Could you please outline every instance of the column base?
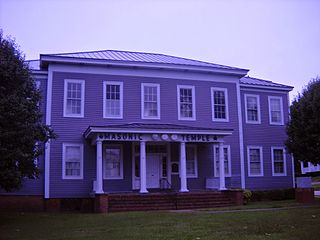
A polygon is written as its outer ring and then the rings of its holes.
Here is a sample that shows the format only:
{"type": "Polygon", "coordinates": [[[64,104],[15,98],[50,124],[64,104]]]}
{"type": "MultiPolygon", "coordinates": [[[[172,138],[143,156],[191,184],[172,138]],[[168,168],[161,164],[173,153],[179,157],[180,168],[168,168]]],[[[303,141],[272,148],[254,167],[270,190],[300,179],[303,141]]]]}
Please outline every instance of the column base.
{"type": "Polygon", "coordinates": [[[143,193],[141,194],[145,193],[149,193],[149,191],[147,190],[140,190],[140,193],[143,193]]]}
{"type": "Polygon", "coordinates": [[[223,187],[224,188],[219,188],[220,191],[227,190],[227,188],[223,187]]]}
{"type": "Polygon", "coordinates": [[[180,189],[179,192],[189,192],[189,190],[187,189],[180,189]]]}

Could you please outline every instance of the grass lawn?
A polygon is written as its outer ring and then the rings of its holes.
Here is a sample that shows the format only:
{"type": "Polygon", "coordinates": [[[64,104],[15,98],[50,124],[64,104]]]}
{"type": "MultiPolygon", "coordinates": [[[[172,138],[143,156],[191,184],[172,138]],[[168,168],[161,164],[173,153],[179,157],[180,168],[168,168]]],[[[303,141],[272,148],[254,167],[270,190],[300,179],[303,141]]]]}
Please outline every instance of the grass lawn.
{"type": "MultiPolygon", "coordinates": [[[[141,240],[146,239],[193,239],[197,240],[208,239],[243,239],[247,240],[254,239],[295,239],[318,240],[320,235],[320,205],[318,204],[309,208],[285,209],[274,209],[274,211],[269,211],[221,213],[213,213],[212,209],[207,211],[175,212],[164,211],[160,212],[140,212],[100,214],[61,213],[57,214],[41,213],[0,213],[0,239],[72,239],[78,240],[81,239],[137,239],[141,240]]],[[[279,208],[289,206],[297,206],[294,202],[273,202],[271,203],[250,204],[242,208],[279,208]]]]}

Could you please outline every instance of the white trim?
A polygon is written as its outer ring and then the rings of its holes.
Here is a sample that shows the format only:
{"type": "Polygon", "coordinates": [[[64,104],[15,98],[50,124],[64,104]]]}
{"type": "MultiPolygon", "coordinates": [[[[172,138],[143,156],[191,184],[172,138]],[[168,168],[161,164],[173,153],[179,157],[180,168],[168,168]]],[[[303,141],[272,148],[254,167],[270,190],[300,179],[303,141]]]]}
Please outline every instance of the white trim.
{"type": "Polygon", "coordinates": [[[286,160],[287,162],[286,157],[286,152],[284,147],[271,147],[271,152],[272,168],[272,176],[287,176],[287,167],[286,160]],[[274,170],[274,150],[282,150],[283,152],[283,156],[284,168],[284,172],[282,173],[275,173],[274,170]]]}
{"type": "Polygon", "coordinates": [[[169,143],[167,143],[167,179],[170,185],[172,185],[172,181],[171,170],[172,169],[171,166],[171,144],[169,143]]]}
{"type": "Polygon", "coordinates": [[[257,87],[255,88],[241,88],[241,92],[248,92],[259,93],[263,92],[265,93],[282,94],[286,94],[290,92],[290,90],[286,90],[276,89],[272,90],[274,89],[261,89],[257,87]]]}
{"type": "Polygon", "coordinates": [[[283,98],[278,96],[268,96],[269,115],[269,121],[270,125],[284,125],[284,119],[283,102],[283,98]],[[279,122],[274,122],[272,121],[271,108],[271,99],[276,99],[281,101],[279,101],[280,103],[281,117],[281,121],[279,122]]]}
{"type": "MultiPolygon", "coordinates": [[[[225,177],[230,177],[232,176],[231,163],[231,149],[230,145],[224,145],[223,148],[226,149],[227,149],[228,158],[227,161],[229,172],[227,175],[225,172],[225,177]]],[[[219,145],[214,144],[213,146],[214,156],[214,175],[215,177],[219,177],[219,173],[217,173],[217,161],[219,165],[219,159],[217,159],[217,156],[216,152],[217,148],[219,151],[219,145]]]]}
{"type": "Polygon", "coordinates": [[[104,81],[103,84],[103,118],[112,119],[122,119],[123,117],[123,82],[115,81],[104,81]],[[119,85],[120,87],[120,115],[118,116],[108,116],[106,113],[106,86],[108,85],[119,85]]]}
{"type": "Polygon", "coordinates": [[[196,110],[195,103],[196,105],[195,96],[195,86],[191,85],[177,85],[177,102],[178,120],[196,121],[196,110]],[[180,89],[191,89],[192,91],[192,115],[194,115],[190,118],[191,117],[181,117],[180,106],[180,89]]]}
{"type": "Polygon", "coordinates": [[[212,121],[219,122],[229,122],[229,109],[228,96],[228,92],[227,88],[225,88],[211,87],[211,99],[212,117],[212,121]],[[226,118],[215,118],[214,105],[214,91],[223,91],[225,95],[225,110],[226,118]]]}
{"type": "Polygon", "coordinates": [[[240,88],[240,84],[238,82],[236,86],[237,88],[237,101],[238,119],[239,134],[239,138],[240,162],[241,180],[241,188],[244,189],[245,189],[246,184],[245,183],[246,178],[245,177],[245,169],[244,150],[243,131],[242,111],[241,96],[240,88]]]}
{"type": "Polygon", "coordinates": [[[263,158],[263,147],[261,146],[247,146],[247,155],[248,171],[248,176],[251,177],[260,177],[264,176],[263,158]],[[251,174],[250,167],[250,149],[259,149],[260,153],[260,174],[251,174]]]}
{"type": "MultiPolygon", "coordinates": [[[[44,178],[44,198],[48,199],[49,197],[50,199],[50,141],[51,143],[50,138],[45,144],[44,163],[45,161],[44,178]]],[[[52,92],[53,72],[52,68],[49,64],[48,71],[47,91],[46,98],[46,124],[47,126],[51,126],[51,122],[52,102],[52,92]]]]}
{"type": "Polygon", "coordinates": [[[275,87],[269,86],[257,85],[245,84],[241,84],[240,82],[240,85],[241,89],[248,90],[250,90],[246,88],[254,88],[256,92],[258,88],[259,89],[266,89],[281,91],[285,91],[287,92],[292,91],[293,87],[279,87],[273,86],[275,87]]]}
{"type": "Polygon", "coordinates": [[[259,95],[251,94],[244,94],[245,106],[245,113],[246,123],[251,124],[261,124],[261,120],[260,103],[260,97],[259,95]],[[255,97],[257,100],[257,114],[258,120],[256,121],[248,120],[248,115],[247,110],[248,112],[247,105],[247,97],[255,97]]]}
{"type": "Polygon", "coordinates": [[[63,117],[67,117],[82,118],[84,117],[84,112],[85,94],[85,80],[75,79],[64,79],[64,105],[63,103],[64,108],[63,113],[63,117]],[[70,83],[74,83],[81,84],[81,109],[80,114],[68,114],[67,111],[67,94],[68,84],[70,83]]]}
{"type": "Polygon", "coordinates": [[[83,167],[84,162],[83,155],[83,144],[69,143],[63,143],[62,146],[62,179],[69,179],[76,180],[83,179],[83,167]],[[78,176],[66,176],[65,172],[66,154],[66,148],[69,147],[79,147],[80,151],[80,175],[78,176]]]}
{"type": "Polygon", "coordinates": [[[123,174],[123,145],[121,144],[104,144],[103,147],[103,179],[106,180],[115,180],[124,179],[123,174]],[[109,148],[110,149],[120,149],[120,176],[116,177],[107,177],[105,172],[105,168],[106,154],[105,150],[109,148]]]}
{"type": "Polygon", "coordinates": [[[195,153],[194,160],[195,174],[192,175],[187,173],[186,171],[186,174],[187,178],[198,178],[198,160],[197,151],[198,149],[196,144],[186,144],[186,163],[188,162],[187,157],[187,148],[189,147],[194,149],[194,155],[195,153]]]}
{"type": "Polygon", "coordinates": [[[141,119],[152,119],[159,120],[161,115],[160,110],[160,84],[150,83],[141,83],[141,119]],[[157,89],[157,111],[158,115],[156,116],[144,116],[144,88],[145,86],[150,87],[156,87],[157,89]]]}

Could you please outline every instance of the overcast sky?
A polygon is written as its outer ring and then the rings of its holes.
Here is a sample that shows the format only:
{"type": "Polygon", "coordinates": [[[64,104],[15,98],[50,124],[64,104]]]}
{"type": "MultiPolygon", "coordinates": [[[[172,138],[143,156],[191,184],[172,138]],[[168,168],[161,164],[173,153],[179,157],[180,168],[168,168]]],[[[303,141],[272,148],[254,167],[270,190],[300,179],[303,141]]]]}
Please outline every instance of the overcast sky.
{"type": "Polygon", "coordinates": [[[10,35],[15,38],[21,49],[25,54],[27,59],[38,59],[40,54],[111,49],[159,53],[250,69],[249,76],[265,79],[294,86],[291,98],[305,86],[310,79],[320,74],[320,0],[239,0],[229,1],[215,0],[108,0],[63,0],[0,0],[0,25],[5,35],[10,35]]]}

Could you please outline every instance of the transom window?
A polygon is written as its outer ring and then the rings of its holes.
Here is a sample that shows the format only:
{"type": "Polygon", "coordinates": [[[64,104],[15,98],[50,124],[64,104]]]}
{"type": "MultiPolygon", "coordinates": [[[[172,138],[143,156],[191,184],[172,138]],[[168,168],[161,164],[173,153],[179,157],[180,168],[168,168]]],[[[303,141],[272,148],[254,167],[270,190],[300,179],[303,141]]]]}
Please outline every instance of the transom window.
{"type": "Polygon", "coordinates": [[[211,88],[211,92],[212,108],[213,106],[212,113],[212,120],[215,121],[228,121],[228,98],[227,89],[221,88],[211,88]]]}
{"type": "Polygon", "coordinates": [[[179,85],[177,86],[178,106],[178,119],[181,120],[195,120],[195,90],[194,86],[185,86],[179,85]]]}
{"type": "Polygon", "coordinates": [[[197,177],[198,173],[197,172],[197,150],[196,145],[187,145],[186,148],[186,169],[187,177],[191,178],[193,177],[197,177]]]}
{"type": "Polygon", "coordinates": [[[123,164],[122,149],[121,145],[107,145],[104,147],[104,151],[103,162],[104,166],[103,171],[104,169],[104,179],[123,179],[123,164]]]}
{"type": "Polygon", "coordinates": [[[83,145],[81,144],[63,144],[63,179],[82,179],[83,177],[83,145]]]}
{"type": "Polygon", "coordinates": [[[276,97],[270,96],[268,97],[269,107],[269,118],[270,124],[281,125],[285,124],[284,123],[283,118],[283,107],[282,98],[280,97],[276,97]]]}
{"type": "MultiPolygon", "coordinates": [[[[224,160],[225,176],[230,177],[231,175],[231,162],[230,151],[230,147],[229,145],[223,147],[224,153],[224,160]]],[[[219,146],[214,146],[214,165],[215,173],[214,173],[216,177],[219,177],[220,173],[219,166],[219,146]]]]}
{"type": "Polygon", "coordinates": [[[111,82],[104,82],[104,95],[103,102],[104,114],[104,118],[122,118],[123,116],[123,83],[121,82],[113,82],[109,81],[111,82]]]}
{"type": "Polygon", "coordinates": [[[272,172],[273,176],[285,176],[286,174],[286,168],[285,153],[285,149],[281,147],[273,147],[271,148],[272,160],[272,172]]]}
{"type": "Polygon", "coordinates": [[[65,78],[64,87],[64,117],[83,117],[84,115],[84,92],[85,82],[84,80],[66,79],[65,78]]]}
{"type": "Polygon", "coordinates": [[[260,99],[258,95],[245,94],[245,98],[246,114],[246,122],[249,123],[261,123],[260,114],[260,99]]]}
{"type": "Polygon", "coordinates": [[[141,95],[142,103],[141,102],[142,117],[144,119],[160,119],[160,84],[142,83],[142,93],[141,91],[142,97],[141,95]]]}
{"type": "Polygon", "coordinates": [[[263,176],[263,164],[262,151],[262,147],[258,146],[259,147],[254,146],[250,146],[247,148],[248,166],[248,175],[251,176],[263,176]]]}

